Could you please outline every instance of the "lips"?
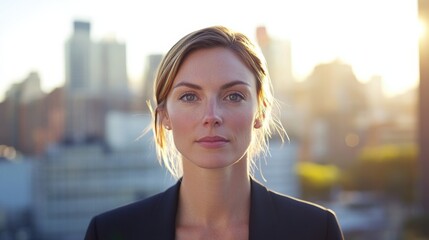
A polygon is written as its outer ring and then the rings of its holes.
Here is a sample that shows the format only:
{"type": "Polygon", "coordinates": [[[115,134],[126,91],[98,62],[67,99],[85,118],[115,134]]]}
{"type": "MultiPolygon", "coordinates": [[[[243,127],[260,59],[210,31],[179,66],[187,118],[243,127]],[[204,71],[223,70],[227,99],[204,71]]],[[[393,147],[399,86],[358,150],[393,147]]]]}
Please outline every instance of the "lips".
{"type": "Polygon", "coordinates": [[[208,136],[200,138],[196,141],[198,144],[205,148],[210,148],[210,149],[223,147],[225,145],[229,142],[229,140],[223,137],[217,136],[208,136]]]}
{"type": "Polygon", "coordinates": [[[228,140],[222,137],[218,136],[205,136],[207,137],[203,137],[197,140],[197,142],[228,142],[228,140]]]}

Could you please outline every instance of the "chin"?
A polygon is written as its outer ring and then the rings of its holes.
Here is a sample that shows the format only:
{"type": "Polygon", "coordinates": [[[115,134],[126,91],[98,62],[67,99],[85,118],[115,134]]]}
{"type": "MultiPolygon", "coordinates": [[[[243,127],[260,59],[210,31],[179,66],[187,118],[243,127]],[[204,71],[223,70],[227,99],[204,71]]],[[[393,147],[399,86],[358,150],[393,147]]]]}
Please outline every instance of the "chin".
{"type": "Polygon", "coordinates": [[[214,169],[212,170],[219,169],[223,169],[232,166],[240,167],[239,166],[243,165],[243,168],[246,168],[246,164],[237,164],[243,162],[243,158],[231,157],[227,157],[223,156],[225,157],[220,157],[212,158],[208,157],[203,160],[194,162],[198,167],[206,169],[214,169]]]}

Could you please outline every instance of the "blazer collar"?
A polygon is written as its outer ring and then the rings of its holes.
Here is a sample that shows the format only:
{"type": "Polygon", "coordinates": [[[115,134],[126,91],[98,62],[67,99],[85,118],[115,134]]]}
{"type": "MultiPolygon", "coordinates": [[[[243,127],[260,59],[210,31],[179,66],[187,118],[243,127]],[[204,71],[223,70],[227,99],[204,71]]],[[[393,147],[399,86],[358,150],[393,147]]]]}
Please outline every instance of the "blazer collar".
{"type": "MultiPolygon", "coordinates": [[[[272,239],[272,236],[276,236],[276,225],[279,223],[276,220],[276,214],[268,189],[251,177],[251,201],[249,225],[249,240],[258,239],[272,239]]],[[[175,185],[165,191],[161,199],[158,211],[158,220],[159,222],[157,231],[161,239],[175,239],[175,226],[179,195],[179,191],[181,183],[181,178],[175,185]]]]}
{"type": "Polygon", "coordinates": [[[175,240],[176,222],[176,217],[178,204],[180,184],[181,184],[181,178],[177,183],[165,191],[161,196],[159,203],[154,211],[155,212],[154,217],[158,220],[153,220],[158,224],[153,224],[154,228],[153,230],[155,234],[152,236],[157,236],[158,240],[159,239],[175,240]]]}
{"type": "Polygon", "coordinates": [[[252,178],[251,179],[251,203],[249,225],[249,240],[260,239],[274,239],[277,234],[275,231],[279,229],[275,226],[280,223],[277,220],[277,215],[272,201],[271,196],[267,188],[252,178]]]}

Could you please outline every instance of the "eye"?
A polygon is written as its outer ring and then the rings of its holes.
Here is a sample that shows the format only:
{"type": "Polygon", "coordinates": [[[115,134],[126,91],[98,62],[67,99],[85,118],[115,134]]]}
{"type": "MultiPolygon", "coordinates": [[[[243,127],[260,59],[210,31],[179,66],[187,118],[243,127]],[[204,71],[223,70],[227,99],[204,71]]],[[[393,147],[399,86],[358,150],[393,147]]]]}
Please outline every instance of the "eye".
{"type": "Polygon", "coordinates": [[[181,101],[188,102],[193,102],[198,100],[197,96],[195,94],[191,93],[188,93],[184,94],[179,98],[181,101]]]}
{"type": "Polygon", "coordinates": [[[242,94],[238,93],[233,93],[231,94],[230,94],[226,96],[226,100],[234,102],[239,102],[243,100],[244,100],[244,96],[242,94]]]}

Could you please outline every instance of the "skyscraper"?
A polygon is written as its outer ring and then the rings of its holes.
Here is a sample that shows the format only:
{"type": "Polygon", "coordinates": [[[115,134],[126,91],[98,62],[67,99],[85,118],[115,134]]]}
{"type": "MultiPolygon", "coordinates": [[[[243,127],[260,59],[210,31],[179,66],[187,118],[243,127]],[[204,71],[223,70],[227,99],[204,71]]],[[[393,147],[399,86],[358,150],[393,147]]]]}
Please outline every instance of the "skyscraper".
{"type": "Polygon", "coordinates": [[[36,147],[35,148],[36,142],[40,139],[35,139],[35,132],[42,129],[44,124],[44,107],[42,103],[45,96],[41,88],[39,76],[37,72],[31,72],[22,82],[14,84],[6,93],[6,100],[0,104],[0,145],[4,144],[12,146],[25,154],[34,154],[36,147]]]}
{"type": "Polygon", "coordinates": [[[126,67],[126,48],[124,44],[111,39],[98,42],[92,40],[90,34],[91,27],[89,22],[81,21],[74,21],[74,33],[67,41],[65,50],[66,52],[66,84],[65,88],[66,110],[66,129],[65,138],[81,141],[90,138],[102,139],[104,135],[104,124],[106,113],[110,110],[114,109],[116,110],[127,109],[130,95],[129,97],[128,81],[126,67]]]}
{"type": "Polygon", "coordinates": [[[292,66],[291,45],[290,41],[278,39],[275,39],[269,36],[267,29],[263,26],[261,26],[256,29],[256,33],[257,41],[265,58],[267,62],[269,72],[274,88],[276,98],[282,100],[289,98],[290,93],[294,87],[293,85],[294,81],[292,71],[292,66]]]}
{"type": "Polygon", "coordinates": [[[65,69],[66,71],[66,88],[69,93],[84,92],[91,90],[91,77],[92,47],[92,43],[90,37],[90,23],[82,21],[75,21],[73,27],[74,25],[74,30],[73,34],[67,42],[66,45],[65,69]]]}
{"type": "Polygon", "coordinates": [[[96,83],[97,90],[106,93],[124,96],[125,95],[126,97],[129,93],[126,66],[126,48],[125,44],[117,42],[116,39],[106,39],[94,45],[95,51],[93,51],[94,55],[94,66],[96,63],[96,67],[94,67],[93,72],[98,76],[94,76],[94,80],[97,84],[96,83]]]}

